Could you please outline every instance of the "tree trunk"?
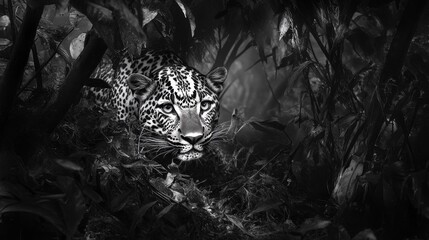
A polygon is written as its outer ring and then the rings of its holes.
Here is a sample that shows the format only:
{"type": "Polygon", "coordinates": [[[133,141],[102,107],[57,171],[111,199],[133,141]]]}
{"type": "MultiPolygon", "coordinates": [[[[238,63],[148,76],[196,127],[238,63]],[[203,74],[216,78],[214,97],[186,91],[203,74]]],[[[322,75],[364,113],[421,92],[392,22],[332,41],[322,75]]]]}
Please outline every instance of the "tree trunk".
{"type": "Polygon", "coordinates": [[[41,114],[32,119],[20,129],[21,131],[14,144],[15,150],[20,156],[25,163],[29,163],[40,151],[46,142],[46,137],[52,132],[65,116],[68,110],[78,95],[85,82],[89,77],[100,61],[107,47],[103,40],[98,37],[92,36],[79,57],[74,63],[73,67],[61,86],[58,93],[52,104],[48,106],[46,110],[41,114]]]}
{"type": "Polygon", "coordinates": [[[13,47],[11,58],[5,70],[3,78],[0,81],[0,143],[5,140],[5,136],[4,132],[10,112],[12,108],[16,95],[17,90],[22,82],[23,75],[34,40],[39,21],[43,11],[43,6],[38,5],[33,7],[27,6],[22,24],[16,41],[13,47]]]}

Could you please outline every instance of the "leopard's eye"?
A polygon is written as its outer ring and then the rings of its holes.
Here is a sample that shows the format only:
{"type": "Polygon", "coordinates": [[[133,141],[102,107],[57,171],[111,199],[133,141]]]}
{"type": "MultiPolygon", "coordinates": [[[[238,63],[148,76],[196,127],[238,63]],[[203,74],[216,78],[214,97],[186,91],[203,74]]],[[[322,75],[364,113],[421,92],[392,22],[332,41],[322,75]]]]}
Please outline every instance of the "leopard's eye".
{"type": "Polygon", "coordinates": [[[212,103],[211,101],[202,101],[200,105],[201,105],[201,110],[205,111],[209,109],[211,107],[212,103]]]}
{"type": "Polygon", "coordinates": [[[161,105],[161,110],[165,113],[172,113],[174,110],[174,108],[172,104],[170,103],[166,103],[161,105]]]}

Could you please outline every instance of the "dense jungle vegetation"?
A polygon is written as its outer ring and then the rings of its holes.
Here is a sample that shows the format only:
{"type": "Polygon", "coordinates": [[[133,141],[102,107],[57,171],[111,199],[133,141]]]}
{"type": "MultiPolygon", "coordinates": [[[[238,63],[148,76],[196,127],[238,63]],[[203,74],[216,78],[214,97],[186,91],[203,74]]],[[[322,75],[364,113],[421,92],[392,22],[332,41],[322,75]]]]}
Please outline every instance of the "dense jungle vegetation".
{"type": "Polygon", "coordinates": [[[325,239],[330,240],[429,239],[429,29],[429,5],[426,0],[123,0],[1,0],[0,8],[0,239],[325,239]],[[139,152],[135,122],[117,122],[113,120],[114,112],[101,112],[94,109],[92,100],[81,96],[91,74],[101,61],[109,61],[113,64],[123,51],[137,57],[144,48],[173,50],[191,66],[205,74],[215,67],[224,66],[228,69],[228,77],[221,95],[220,124],[226,130],[222,141],[202,159],[184,164],[161,164],[139,152]]]}

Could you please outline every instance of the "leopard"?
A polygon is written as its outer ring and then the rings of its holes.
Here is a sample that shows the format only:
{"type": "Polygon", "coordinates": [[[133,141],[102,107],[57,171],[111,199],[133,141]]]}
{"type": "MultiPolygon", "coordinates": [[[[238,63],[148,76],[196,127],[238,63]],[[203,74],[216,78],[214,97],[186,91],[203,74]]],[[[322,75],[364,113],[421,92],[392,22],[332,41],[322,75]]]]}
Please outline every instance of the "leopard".
{"type": "Polygon", "coordinates": [[[126,121],[134,118],[138,123],[140,133],[139,141],[146,153],[159,153],[164,155],[170,155],[183,162],[201,159],[207,151],[208,143],[220,134],[216,129],[218,125],[220,104],[220,97],[227,74],[227,68],[218,66],[205,75],[189,65],[173,52],[169,50],[144,50],[138,58],[128,55],[121,57],[116,67],[107,64],[108,68],[98,66],[90,78],[100,79],[108,84],[110,88],[91,88],[91,92],[95,98],[95,102],[103,109],[115,109],[115,121],[126,121]]]}

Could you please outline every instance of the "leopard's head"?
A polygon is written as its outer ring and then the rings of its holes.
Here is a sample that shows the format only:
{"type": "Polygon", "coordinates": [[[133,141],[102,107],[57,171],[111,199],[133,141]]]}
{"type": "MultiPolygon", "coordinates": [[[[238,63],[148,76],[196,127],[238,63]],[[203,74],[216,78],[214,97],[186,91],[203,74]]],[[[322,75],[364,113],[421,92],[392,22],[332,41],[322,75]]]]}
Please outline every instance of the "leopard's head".
{"type": "Polygon", "coordinates": [[[224,82],[227,76],[227,71],[224,67],[216,68],[206,75],[201,74],[196,70],[187,66],[177,65],[162,67],[152,78],[139,74],[131,74],[126,82],[133,91],[134,96],[138,101],[138,113],[141,129],[140,142],[146,152],[158,155],[163,155],[172,154],[178,159],[182,161],[188,161],[201,158],[206,150],[206,147],[215,134],[215,128],[217,124],[219,113],[219,95],[222,90],[224,82]]]}

